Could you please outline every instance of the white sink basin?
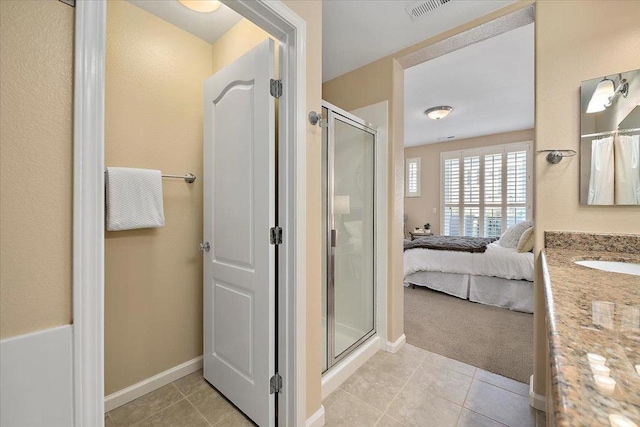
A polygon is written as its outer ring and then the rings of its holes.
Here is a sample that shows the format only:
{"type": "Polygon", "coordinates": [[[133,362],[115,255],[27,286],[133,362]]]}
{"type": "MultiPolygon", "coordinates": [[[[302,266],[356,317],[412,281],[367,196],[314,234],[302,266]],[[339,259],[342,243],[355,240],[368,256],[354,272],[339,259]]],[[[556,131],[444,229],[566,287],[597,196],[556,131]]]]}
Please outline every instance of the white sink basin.
{"type": "Polygon", "coordinates": [[[581,261],[575,261],[576,264],[590,268],[596,269],[604,271],[611,272],[627,274],[633,275],[640,276],[640,264],[635,263],[619,262],[606,261],[594,260],[583,260],[581,261]]]}

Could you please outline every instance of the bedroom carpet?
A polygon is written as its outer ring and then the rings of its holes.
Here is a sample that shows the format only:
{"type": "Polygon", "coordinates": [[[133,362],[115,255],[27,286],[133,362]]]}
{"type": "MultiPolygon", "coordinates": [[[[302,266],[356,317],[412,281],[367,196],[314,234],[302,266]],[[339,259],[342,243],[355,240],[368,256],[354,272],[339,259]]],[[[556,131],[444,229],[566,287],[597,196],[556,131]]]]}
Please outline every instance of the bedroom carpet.
{"type": "Polygon", "coordinates": [[[421,348],[527,384],[533,372],[533,315],[475,303],[425,288],[419,287],[415,289],[409,287],[404,290],[405,306],[405,334],[408,343],[421,348]]]}

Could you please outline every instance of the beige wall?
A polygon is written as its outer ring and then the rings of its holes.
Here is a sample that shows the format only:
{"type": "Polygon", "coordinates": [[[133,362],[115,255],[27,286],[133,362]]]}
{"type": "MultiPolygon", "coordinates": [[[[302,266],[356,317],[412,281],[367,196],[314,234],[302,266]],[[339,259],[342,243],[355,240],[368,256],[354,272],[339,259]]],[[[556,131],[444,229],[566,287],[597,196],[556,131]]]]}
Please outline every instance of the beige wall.
{"type": "Polygon", "coordinates": [[[420,187],[421,193],[420,197],[405,197],[404,202],[405,213],[408,215],[407,232],[416,227],[422,228],[426,222],[431,224],[433,233],[440,234],[440,190],[441,174],[440,154],[444,152],[471,149],[494,145],[499,145],[518,142],[534,141],[534,129],[517,131],[438,143],[429,144],[406,148],[404,152],[405,159],[417,157],[421,159],[421,176],[420,187]],[[433,207],[437,209],[436,213],[432,212],[433,207]]]}
{"type": "MultiPolygon", "coordinates": [[[[307,227],[307,253],[306,270],[307,302],[306,306],[307,324],[306,338],[307,342],[306,411],[308,416],[313,415],[321,405],[322,340],[321,319],[321,230],[317,227],[307,227]]],[[[307,22],[307,102],[306,111],[321,111],[322,31],[322,1],[314,1],[286,0],[283,2],[307,22]]],[[[213,66],[214,72],[233,61],[268,37],[269,35],[248,21],[243,19],[213,45],[213,66]]],[[[307,124],[307,139],[306,143],[307,155],[307,224],[319,224],[321,220],[321,128],[307,124]]]]}
{"type": "Polygon", "coordinates": [[[0,4],[0,304],[0,339],[71,323],[72,183],[72,73],[74,9],[60,2],[52,0],[35,2],[2,0],[0,4]]]}
{"type": "Polygon", "coordinates": [[[389,104],[389,143],[388,178],[389,182],[388,197],[389,202],[388,215],[390,222],[388,229],[389,248],[387,280],[389,284],[387,295],[388,302],[387,317],[387,341],[395,342],[404,332],[403,290],[402,281],[402,230],[404,170],[403,161],[403,114],[404,70],[393,57],[386,57],[382,59],[326,82],[322,86],[323,99],[345,110],[349,111],[387,100],[389,104]]]}
{"type": "MultiPolygon", "coordinates": [[[[590,2],[559,1],[549,2],[539,1],[536,8],[536,149],[564,148],[578,150],[580,126],[580,83],[584,80],[640,68],[640,26],[637,21],[640,14],[640,1],[590,2]],[[602,16],[616,25],[602,26],[602,16]]],[[[536,156],[535,173],[535,197],[536,247],[538,251],[543,245],[543,231],[548,230],[566,230],[620,233],[640,233],[640,207],[579,206],[579,158],[566,159],[556,165],[549,165],[542,154],[536,156]]],[[[545,393],[544,372],[545,333],[543,316],[535,316],[536,388],[537,393],[545,393]]],[[[544,313],[541,273],[538,258],[536,282],[537,313],[544,313]]]]}
{"type": "MultiPolygon", "coordinates": [[[[105,393],[110,394],[196,357],[202,355],[202,257],[196,246],[202,235],[202,179],[187,185],[183,180],[163,179],[163,188],[166,225],[162,228],[112,232],[106,232],[105,249],[105,393]]],[[[159,169],[166,173],[182,174],[189,172],[202,177],[203,81],[212,74],[212,56],[210,44],[127,2],[110,0],[107,9],[105,144],[105,162],[107,166],[117,166],[159,169]]]]}
{"type": "MultiPolygon", "coordinates": [[[[322,252],[321,229],[313,224],[320,224],[322,212],[321,205],[321,129],[307,122],[307,137],[306,141],[307,159],[306,167],[307,203],[306,289],[307,293],[306,314],[306,352],[307,363],[306,382],[306,407],[307,417],[313,415],[321,406],[322,337],[321,320],[322,292],[321,275],[322,252]]],[[[306,95],[306,111],[321,111],[322,89],[322,0],[284,0],[285,4],[307,22],[306,67],[307,88],[306,95]]]]}
{"type": "Polygon", "coordinates": [[[214,73],[239,58],[244,54],[268,38],[272,38],[269,34],[248,20],[243,18],[212,45],[212,72],[214,73]]]}

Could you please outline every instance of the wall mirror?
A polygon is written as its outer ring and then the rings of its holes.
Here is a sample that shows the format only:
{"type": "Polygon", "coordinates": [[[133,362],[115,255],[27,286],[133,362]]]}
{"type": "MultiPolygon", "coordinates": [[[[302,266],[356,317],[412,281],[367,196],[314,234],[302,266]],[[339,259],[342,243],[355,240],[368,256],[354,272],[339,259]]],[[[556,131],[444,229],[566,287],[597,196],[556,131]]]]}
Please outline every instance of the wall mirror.
{"type": "Polygon", "coordinates": [[[580,203],[590,205],[640,205],[640,69],[601,77],[581,82],[581,127],[580,150],[580,203]]]}

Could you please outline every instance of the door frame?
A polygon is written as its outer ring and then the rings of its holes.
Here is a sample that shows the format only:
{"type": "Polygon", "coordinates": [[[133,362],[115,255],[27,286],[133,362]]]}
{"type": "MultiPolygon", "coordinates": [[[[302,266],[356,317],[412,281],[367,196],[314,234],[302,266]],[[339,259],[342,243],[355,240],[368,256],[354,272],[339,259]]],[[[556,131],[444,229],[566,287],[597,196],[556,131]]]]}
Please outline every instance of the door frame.
{"type": "MultiPolygon", "coordinates": [[[[104,168],[106,1],[78,0],[76,4],[75,19],[74,70],[73,286],[73,357],[74,427],[104,426],[104,418],[104,168]]],[[[279,101],[279,200],[280,224],[283,229],[283,244],[279,246],[278,345],[279,371],[283,379],[283,388],[278,400],[278,418],[285,426],[306,425],[306,342],[305,338],[306,322],[305,306],[306,294],[306,72],[306,22],[278,0],[221,0],[228,6],[276,38],[281,45],[280,72],[284,85],[283,94],[279,101]]]]}

